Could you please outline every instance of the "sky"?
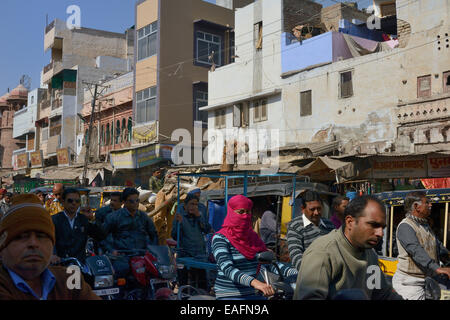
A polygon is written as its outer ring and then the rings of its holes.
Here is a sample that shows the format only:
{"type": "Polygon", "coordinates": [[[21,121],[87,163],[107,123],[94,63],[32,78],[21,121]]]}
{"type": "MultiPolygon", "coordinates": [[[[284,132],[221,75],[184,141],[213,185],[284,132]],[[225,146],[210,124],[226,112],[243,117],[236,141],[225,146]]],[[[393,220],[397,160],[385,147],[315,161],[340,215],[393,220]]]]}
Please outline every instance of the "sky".
{"type": "MultiPolygon", "coordinates": [[[[49,23],[56,18],[65,21],[70,15],[65,12],[70,5],[79,5],[81,12],[81,27],[124,33],[126,29],[134,25],[135,21],[134,5],[137,0],[0,0],[0,96],[7,92],[8,87],[11,91],[17,86],[22,75],[27,75],[31,77],[31,90],[40,86],[40,73],[44,66],[50,63],[50,50],[44,53],[44,32],[47,14],[49,23]]],[[[359,7],[367,7],[373,0],[353,0],[358,2],[359,7]]],[[[335,4],[338,0],[316,0],[324,6],[335,4]]],[[[216,0],[203,0],[214,4],[216,0]]]]}

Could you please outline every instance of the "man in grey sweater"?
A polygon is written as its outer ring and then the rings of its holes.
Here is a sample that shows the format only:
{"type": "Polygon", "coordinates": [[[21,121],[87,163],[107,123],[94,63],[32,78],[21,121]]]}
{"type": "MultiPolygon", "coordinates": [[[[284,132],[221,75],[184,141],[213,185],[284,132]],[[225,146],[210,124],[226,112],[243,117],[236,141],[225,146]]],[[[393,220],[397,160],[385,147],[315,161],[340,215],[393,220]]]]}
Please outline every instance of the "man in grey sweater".
{"type": "Polygon", "coordinates": [[[415,191],[408,194],[405,199],[405,209],[407,212],[406,217],[400,223],[397,228],[397,244],[399,253],[398,258],[397,270],[393,278],[393,285],[395,289],[404,299],[413,300],[425,300],[425,278],[440,275],[446,275],[448,279],[450,276],[450,268],[444,268],[439,266],[439,261],[447,262],[449,259],[449,252],[437,238],[431,229],[427,219],[430,214],[431,204],[428,200],[425,192],[415,191]]]}
{"type": "Polygon", "coordinates": [[[344,225],[339,229],[334,231],[315,240],[304,253],[298,277],[294,296],[295,300],[314,299],[334,299],[337,294],[347,290],[358,290],[360,299],[364,298],[369,300],[402,300],[401,296],[394,292],[392,288],[387,282],[378,264],[378,256],[373,249],[382,238],[386,222],[385,206],[378,198],[371,196],[362,196],[351,200],[344,213],[344,225]]]}

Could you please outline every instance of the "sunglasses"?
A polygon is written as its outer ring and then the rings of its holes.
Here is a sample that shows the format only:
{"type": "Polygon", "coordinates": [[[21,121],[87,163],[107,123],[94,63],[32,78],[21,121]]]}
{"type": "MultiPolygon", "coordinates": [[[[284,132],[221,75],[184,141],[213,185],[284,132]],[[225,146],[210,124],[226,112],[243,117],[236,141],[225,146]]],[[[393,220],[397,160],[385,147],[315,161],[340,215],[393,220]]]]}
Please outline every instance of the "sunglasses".
{"type": "Polygon", "coordinates": [[[82,201],[79,199],[70,199],[70,198],[66,200],[67,202],[71,204],[71,203],[75,203],[74,202],[78,204],[79,203],[82,201]]]}
{"type": "Polygon", "coordinates": [[[251,210],[242,209],[241,209],[234,210],[235,213],[240,214],[247,214],[251,213],[251,210]]]}
{"type": "Polygon", "coordinates": [[[139,199],[133,200],[129,199],[128,201],[127,199],[127,202],[132,203],[138,203],[141,201],[139,199]]]}

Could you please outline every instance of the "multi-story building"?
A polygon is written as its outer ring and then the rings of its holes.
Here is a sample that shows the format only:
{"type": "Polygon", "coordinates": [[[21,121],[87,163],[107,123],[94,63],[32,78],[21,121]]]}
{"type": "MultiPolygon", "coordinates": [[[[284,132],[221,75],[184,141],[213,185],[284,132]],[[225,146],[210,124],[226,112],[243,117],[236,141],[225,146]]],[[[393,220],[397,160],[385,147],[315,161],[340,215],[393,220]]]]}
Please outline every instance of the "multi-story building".
{"type": "MultiPolygon", "coordinates": [[[[94,117],[92,121],[91,154],[92,160],[96,159],[101,161],[105,161],[111,151],[130,147],[132,139],[132,118],[133,84],[134,72],[129,72],[104,83],[105,89],[100,97],[96,102],[94,117]]],[[[83,145],[87,143],[88,133],[91,121],[92,109],[92,92],[89,90],[85,90],[85,101],[81,113],[84,119],[84,138],[83,145]]]]}
{"type": "MultiPolygon", "coordinates": [[[[374,1],[376,15],[371,17],[354,9],[354,19],[342,13],[336,31],[336,22],[323,20],[332,16],[328,8],[320,8],[308,1],[274,0],[260,0],[236,12],[236,62],[209,73],[209,105],[200,109],[209,113],[209,127],[222,130],[242,127],[279,130],[280,147],[319,144],[330,146],[328,152],[335,150],[343,154],[369,154],[436,151],[450,149],[447,137],[449,132],[450,98],[449,12],[449,1],[374,1]],[[381,30],[370,28],[364,17],[371,21],[375,17],[380,20],[381,30]],[[302,17],[298,16],[298,12],[310,14],[302,17]],[[296,26],[301,26],[299,34],[295,32],[296,26]]],[[[336,11],[350,8],[348,4],[336,6],[336,11]]],[[[211,149],[210,155],[218,152],[211,149]]]]}
{"type": "MultiPolygon", "coordinates": [[[[16,170],[17,168],[17,159],[29,159],[31,158],[29,154],[39,150],[39,146],[36,142],[36,128],[35,123],[38,117],[38,107],[43,99],[45,98],[46,93],[46,89],[38,88],[28,92],[27,105],[15,112],[13,120],[13,138],[20,142],[20,148],[13,151],[13,163],[16,163],[16,170]]],[[[22,164],[29,168],[29,163],[27,162],[22,164]]]]}
{"type": "Polygon", "coordinates": [[[81,151],[80,145],[83,139],[84,131],[83,119],[80,113],[84,103],[84,91],[87,83],[97,83],[108,78],[129,72],[133,66],[134,38],[134,29],[128,29],[124,34],[86,28],[74,29],[68,29],[65,23],[57,19],[45,28],[44,51],[51,50],[51,63],[44,67],[42,74],[42,84],[48,86],[47,97],[41,102],[37,124],[37,131],[36,136],[43,152],[45,159],[54,161],[57,149],[68,148],[71,159],[76,161],[81,151]]]}
{"type": "Polygon", "coordinates": [[[176,129],[187,129],[193,139],[194,121],[201,122],[200,126],[206,128],[207,114],[200,112],[199,108],[208,104],[208,70],[226,65],[234,60],[234,36],[233,32],[234,22],[234,9],[252,2],[251,0],[233,0],[217,1],[217,5],[200,0],[148,0],[136,2],[136,32],[134,94],[133,111],[133,143],[142,145],[153,143],[175,143],[170,137],[176,129]]]}
{"type": "Polygon", "coordinates": [[[13,138],[13,126],[15,113],[25,108],[27,104],[28,94],[28,90],[21,84],[14,89],[0,98],[0,114],[1,118],[0,133],[0,152],[1,168],[6,169],[13,169],[13,165],[12,160],[14,151],[26,147],[26,140],[13,138]]]}

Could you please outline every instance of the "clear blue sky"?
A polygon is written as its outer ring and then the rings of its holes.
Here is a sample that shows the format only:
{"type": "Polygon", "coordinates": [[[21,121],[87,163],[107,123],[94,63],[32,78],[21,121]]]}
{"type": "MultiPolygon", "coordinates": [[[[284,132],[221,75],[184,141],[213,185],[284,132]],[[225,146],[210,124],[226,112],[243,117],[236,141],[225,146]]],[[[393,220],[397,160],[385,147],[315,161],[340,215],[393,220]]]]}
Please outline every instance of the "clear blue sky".
{"type": "MultiPolygon", "coordinates": [[[[82,27],[98,29],[122,33],[128,28],[134,25],[134,5],[137,0],[0,0],[0,96],[7,92],[8,88],[12,89],[18,85],[20,77],[24,74],[28,75],[32,78],[31,89],[37,88],[40,83],[40,73],[44,66],[50,62],[50,51],[44,53],[43,47],[44,31],[47,14],[49,23],[56,18],[65,21],[69,16],[66,12],[67,7],[71,5],[78,5],[81,10],[81,23],[82,27]]],[[[356,0],[360,7],[366,7],[373,0],[356,0]]],[[[316,0],[323,5],[327,6],[339,1],[335,0],[316,0]]],[[[215,3],[215,0],[204,0],[210,2],[215,3]]]]}

